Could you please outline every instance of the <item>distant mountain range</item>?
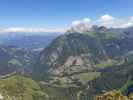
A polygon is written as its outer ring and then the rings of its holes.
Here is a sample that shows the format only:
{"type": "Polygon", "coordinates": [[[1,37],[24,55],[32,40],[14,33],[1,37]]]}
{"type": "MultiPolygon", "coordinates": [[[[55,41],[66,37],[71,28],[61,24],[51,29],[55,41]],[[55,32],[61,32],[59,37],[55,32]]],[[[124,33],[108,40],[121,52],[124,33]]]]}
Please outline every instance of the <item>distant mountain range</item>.
{"type": "Polygon", "coordinates": [[[109,91],[115,89],[120,91],[124,94],[126,94],[127,88],[129,85],[133,85],[133,73],[132,75],[133,67],[133,27],[118,29],[94,26],[90,29],[86,29],[83,25],[80,31],[76,29],[69,30],[63,34],[54,33],[56,34],[41,35],[37,34],[32,35],[18,34],[0,34],[0,79],[0,87],[1,91],[0,92],[4,98],[24,98],[22,100],[39,100],[92,100],[94,96],[99,95],[105,91],[109,91]],[[10,80],[13,84],[7,84],[10,80]],[[17,94],[17,91],[21,91],[17,94]]]}
{"type": "Polygon", "coordinates": [[[11,45],[16,46],[22,48],[27,48],[31,49],[44,48],[55,38],[61,34],[59,33],[21,33],[17,32],[19,33],[4,33],[2,34],[1,32],[0,37],[0,44],[3,45],[11,45]]]}
{"type": "Polygon", "coordinates": [[[31,68],[32,64],[33,64],[35,57],[36,59],[37,53],[37,52],[32,51],[29,49],[23,48],[19,48],[15,46],[5,46],[1,45],[0,48],[0,75],[4,75],[12,73],[26,73],[26,72],[30,73],[31,71],[31,69],[29,70],[27,69],[31,68]]]}

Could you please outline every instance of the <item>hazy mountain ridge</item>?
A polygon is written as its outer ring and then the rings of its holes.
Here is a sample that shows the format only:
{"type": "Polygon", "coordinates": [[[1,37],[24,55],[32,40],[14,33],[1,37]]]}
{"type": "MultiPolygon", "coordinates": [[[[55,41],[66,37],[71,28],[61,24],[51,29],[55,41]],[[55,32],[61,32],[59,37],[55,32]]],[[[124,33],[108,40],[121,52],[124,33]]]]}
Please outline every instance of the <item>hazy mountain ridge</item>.
{"type": "Polygon", "coordinates": [[[4,33],[2,34],[1,32],[0,37],[0,44],[3,45],[12,45],[22,48],[27,48],[31,49],[44,48],[54,39],[62,33],[23,33],[17,32],[19,33],[4,33]]]}
{"type": "MultiPolygon", "coordinates": [[[[0,48],[0,75],[4,75],[9,74],[15,72],[25,73],[26,69],[28,72],[29,67],[31,67],[31,65],[32,65],[36,55],[36,52],[32,53],[34,52],[28,49],[20,48],[19,48],[15,46],[5,46],[1,45],[0,48]]],[[[32,70],[31,68],[30,70],[32,70]]]]}

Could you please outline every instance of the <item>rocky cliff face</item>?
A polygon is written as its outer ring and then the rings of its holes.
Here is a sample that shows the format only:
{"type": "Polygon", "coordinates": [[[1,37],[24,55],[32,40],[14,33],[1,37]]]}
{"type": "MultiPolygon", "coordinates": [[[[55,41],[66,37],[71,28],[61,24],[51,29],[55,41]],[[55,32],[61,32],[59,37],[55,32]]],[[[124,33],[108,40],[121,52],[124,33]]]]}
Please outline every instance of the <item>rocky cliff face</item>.
{"type": "Polygon", "coordinates": [[[116,62],[122,60],[120,59],[125,59],[126,55],[133,50],[133,45],[132,41],[133,41],[133,34],[131,30],[132,29],[131,27],[129,32],[128,29],[108,29],[104,27],[96,27],[95,25],[91,31],[87,31],[83,33],[67,33],[58,37],[45,49],[40,53],[40,58],[35,69],[35,73],[40,74],[42,75],[40,76],[44,76],[44,73],[49,73],[53,75],[57,75],[61,76],[64,75],[68,75],[76,73],[78,73],[86,71],[94,71],[97,69],[96,65],[111,59],[111,60],[116,61],[116,62]]]}
{"type": "MultiPolygon", "coordinates": [[[[106,54],[105,56],[104,51],[101,46],[100,43],[97,43],[95,38],[90,37],[86,35],[75,33],[72,34],[66,34],[62,36],[59,37],[52,42],[41,54],[39,63],[41,64],[41,69],[48,69],[48,73],[49,72],[55,75],[67,74],[71,74],[77,72],[81,72],[91,70],[91,71],[95,69],[95,64],[93,63],[101,61],[106,59],[106,54]],[[97,57],[95,56],[96,54],[97,56],[97,57]]],[[[43,71],[45,70],[40,70],[43,71]]]]}

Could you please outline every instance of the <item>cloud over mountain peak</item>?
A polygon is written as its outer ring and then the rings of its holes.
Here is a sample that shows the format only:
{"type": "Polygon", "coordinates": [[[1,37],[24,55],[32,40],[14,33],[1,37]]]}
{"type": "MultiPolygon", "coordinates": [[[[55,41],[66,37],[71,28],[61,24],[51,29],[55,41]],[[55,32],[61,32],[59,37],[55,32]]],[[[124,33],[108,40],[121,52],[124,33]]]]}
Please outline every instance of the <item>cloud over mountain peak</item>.
{"type": "Polygon", "coordinates": [[[119,18],[112,16],[108,14],[104,14],[106,15],[101,16],[98,18],[94,20],[89,19],[91,18],[86,17],[79,20],[77,20],[73,21],[69,27],[61,28],[30,28],[16,27],[0,28],[0,33],[18,32],[24,32],[22,33],[26,32],[28,33],[43,32],[59,32],[63,33],[69,30],[69,31],[73,31],[80,32],[89,31],[92,27],[93,26],[95,25],[100,26],[104,26],[108,28],[124,28],[128,27],[133,26],[133,16],[126,18],[119,18]]]}
{"type": "Polygon", "coordinates": [[[104,26],[108,28],[125,28],[133,26],[133,16],[125,19],[126,18],[120,18],[114,17],[108,14],[106,14],[104,15],[99,18],[95,20],[91,20],[90,18],[84,18],[80,20],[73,21],[71,27],[70,26],[69,31],[74,32],[72,31],[81,32],[88,31],[95,25],[100,26],[104,26]]]}

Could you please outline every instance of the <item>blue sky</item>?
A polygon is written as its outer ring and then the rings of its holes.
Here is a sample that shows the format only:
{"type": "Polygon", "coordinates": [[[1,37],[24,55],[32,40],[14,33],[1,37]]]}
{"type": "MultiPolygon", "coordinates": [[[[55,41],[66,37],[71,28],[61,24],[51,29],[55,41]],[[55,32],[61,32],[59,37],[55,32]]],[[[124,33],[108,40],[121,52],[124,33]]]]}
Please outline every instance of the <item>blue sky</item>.
{"type": "Polygon", "coordinates": [[[77,20],[84,18],[89,18],[93,20],[95,20],[104,15],[104,14],[108,14],[112,16],[123,18],[127,18],[131,16],[133,16],[133,0],[0,0],[0,27],[39,27],[58,28],[65,27],[69,26],[72,22],[72,21],[77,20]]]}

